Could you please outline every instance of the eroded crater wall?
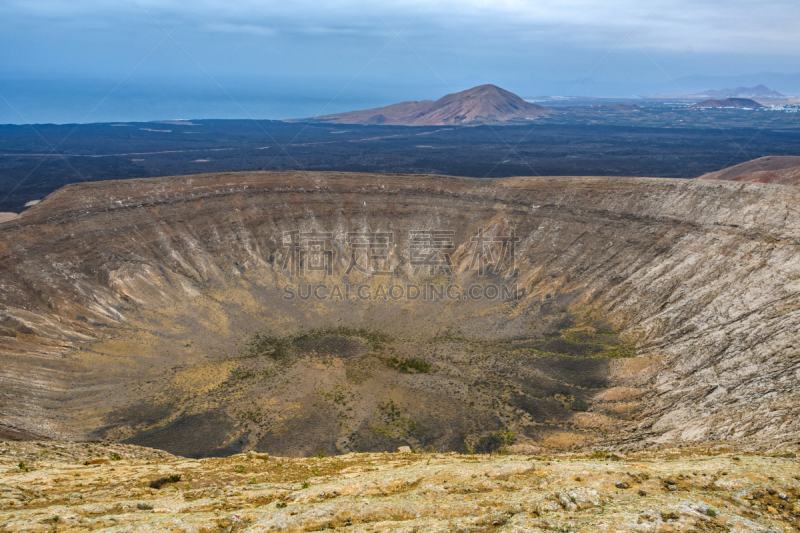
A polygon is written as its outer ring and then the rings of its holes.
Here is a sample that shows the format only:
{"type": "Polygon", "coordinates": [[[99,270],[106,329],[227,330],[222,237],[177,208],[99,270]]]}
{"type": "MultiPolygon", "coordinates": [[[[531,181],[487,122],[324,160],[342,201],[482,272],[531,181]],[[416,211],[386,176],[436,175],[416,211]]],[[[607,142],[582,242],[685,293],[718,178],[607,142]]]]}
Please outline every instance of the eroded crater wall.
{"type": "MultiPolygon", "coordinates": [[[[435,449],[488,450],[498,447],[563,447],[658,441],[764,440],[772,442],[797,438],[799,362],[796,340],[800,294],[798,191],[759,185],[654,179],[590,178],[520,178],[486,181],[427,176],[320,173],[236,173],[74,185],[61,189],[15,220],[0,225],[0,349],[2,353],[0,426],[11,436],[127,439],[189,455],[228,454],[249,447],[307,455],[320,451],[379,450],[405,444],[435,449]],[[287,299],[286,288],[321,284],[371,287],[416,284],[514,287],[515,300],[464,298],[437,301],[418,299],[287,299]],[[291,273],[286,232],[330,232],[331,272],[291,273]],[[415,273],[411,231],[451,230],[451,272],[415,273]],[[394,235],[380,266],[393,274],[379,276],[348,269],[353,252],[361,253],[346,236],[365,229],[394,235]],[[476,238],[517,236],[513,260],[476,272],[473,251],[476,238]],[[246,343],[265,331],[287,342],[286,357],[252,356],[246,343]],[[367,342],[378,333],[391,339],[378,345],[367,342]],[[411,360],[431,365],[427,370],[407,366],[411,360]],[[297,332],[316,331],[310,340],[297,332]]],[[[499,258],[500,239],[488,243],[489,256],[499,258]]]]}

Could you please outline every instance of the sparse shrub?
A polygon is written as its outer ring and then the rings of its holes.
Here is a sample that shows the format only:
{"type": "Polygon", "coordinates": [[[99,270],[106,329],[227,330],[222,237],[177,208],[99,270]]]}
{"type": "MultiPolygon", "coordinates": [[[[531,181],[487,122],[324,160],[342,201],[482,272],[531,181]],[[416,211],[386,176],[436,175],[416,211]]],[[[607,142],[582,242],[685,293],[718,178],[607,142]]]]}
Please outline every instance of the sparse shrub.
{"type": "Polygon", "coordinates": [[[21,462],[18,464],[18,468],[23,471],[25,472],[29,472],[29,470],[23,462],[21,462]]]}
{"type": "Polygon", "coordinates": [[[591,407],[591,403],[585,402],[581,400],[575,400],[570,407],[570,411],[580,412],[584,412],[588,411],[591,407]]]}
{"type": "Polygon", "coordinates": [[[235,471],[236,473],[245,474],[246,472],[246,470],[244,466],[242,465],[240,465],[236,467],[235,471]]]}
{"type": "Polygon", "coordinates": [[[325,456],[325,454],[323,450],[320,450],[316,455],[317,458],[324,458],[325,456]]]}
{"type": "Polygon", "coordinates": [[[110,459],[114,461],[117,461],[122,459],[122,457],[117,453],[113,453],[110,455],[110,459]]]}
{"type": "Polygon", "coordinates": [[[293,340],[294,344],[298,344],[323,338],[329,336],[360,338],[369,344],[373,349],[379,349],[383,347],[394,340],[392,336],[382,331],[363,328],[359,328],[343,326],[339,326],[334,328],[318,328],[312,329],[305,333],[295,336],[293,340]]]}
{"type": "Polygon", "coordinates": [[[302,489],[306,489],[309,488],[309,483],[307,479],[306,481],[304,481],[302,485],[302,489]]]}
{"type": "Polygon", "coordinates": [[[396,405],[392,399],[387,402],[379,404],[379,410],[384,418],[390,421],[394,421],[401,418],[402,414],[401,410],[396,405]]]}
{"type": "Polygon", "coordinates": [[[287,503],[283,502],[278,502],[277,504],[276,502],[276,507],[280,509],[285,508],[287,507],[287,503]]]}
{"type": "Polygon", "coordinates": [[[498,451],[500,453],[505,453],[505,447],[512,445],[516,442],[516,436],[514,432],[510,430],[500,430],[490,435],[498,445],[494,451],[498,451]]]}
{"type": "Polygon", "coordinates": [[[707,516],[714,518],[717,514],[715,510],[710,508],[709,507],[706,511],[707,516]]]}
{"type": "Polygon", "coordinates": [[[508,454],[507,446],[513,445],[516,441],[516,436],[514,432],[510,430],[500,430],[487,436],[482,437],[477,444],[477,448],[485,453],[496,453],[503,455],[508,454]]]}
{"type": "Polygon", "coordinates": [[[157,490],[167,484],[172,483],[176,483],[180,481],[182,475],[176,474],[172,474],[172,475],[164,477],[154,480],[149,483],[149,487],[157,490]]]}
{"type": "Polygon", "coordinates": [[[295,347],[299,347],[317,340],[330,336],[361,338],[374,349],[380,349],[394,340],[392,336],[384,332],[362,328],[340,326],[331,328],[315,328],[294,335],[280,336],[275,335],[270,332],[253,335],[246,345],[246,357],[259,357],[266,356],[277,360],[284,359],[290,356],[295,347]]]}
{"type": "Polygon", "coordinates": [[[232,380],[241,380],[248,379],[256,377],[256,374],[248,369],[241,369],[241,368],[232,372],[230,376],[232,380]]]}
{"type": "Polygon", "coordinates": [[[256,333],[247,343],[247,347],[248,355],[252,357],[261,357],[266,356],[275,359],[284,359],[290,355],[292,347],[292,342],[290,338],[282,338],[269,333],[263,334],[256,333]]]}
{"type": "Polygon", "coordinates": [[[430,373],[431,369],[431,366],[428,362],[416,359],[405,359],[401,360],[396,357],[390,357],[387,361],[387,365],[404,373],[413,373],[412,371],[419,373],[430,373]]]}
{"type": "Polygon", "coordinates": [[[634,357],[636,353],[635,344],[622,344],[610,348],[605,352],[605,356],[609,358],[627,358],[634,357]]]}

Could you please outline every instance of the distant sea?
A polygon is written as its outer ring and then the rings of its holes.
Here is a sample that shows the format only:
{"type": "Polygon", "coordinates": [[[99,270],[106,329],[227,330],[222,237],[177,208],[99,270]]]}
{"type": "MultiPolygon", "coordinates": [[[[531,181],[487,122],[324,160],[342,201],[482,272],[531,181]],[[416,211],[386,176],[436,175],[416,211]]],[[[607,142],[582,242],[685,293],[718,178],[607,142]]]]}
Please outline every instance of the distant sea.
{"type": "MultiPolygon", "coordinates": [[[[283,83],[279,80],[218,80],[219,86],[208,79],[192,80],[187,83],[177,80],[166,82],[158,80],[127,80],[117,87],[119,79],[74,79],[63,77],[12,76],[0,74],[0,105],[0,124],[131,122],[180,119],[278,119],[301,118],[386,105],[410,99],[407,88],[351,86],[336,97],[349,80],[339,81],[323,86],[317,81],[290,80],[283,83]]],[[[428,87],[414,89],[423,95],[428,87]]],[[[439,87],[434,93],[444,93],[439,87]]]]}

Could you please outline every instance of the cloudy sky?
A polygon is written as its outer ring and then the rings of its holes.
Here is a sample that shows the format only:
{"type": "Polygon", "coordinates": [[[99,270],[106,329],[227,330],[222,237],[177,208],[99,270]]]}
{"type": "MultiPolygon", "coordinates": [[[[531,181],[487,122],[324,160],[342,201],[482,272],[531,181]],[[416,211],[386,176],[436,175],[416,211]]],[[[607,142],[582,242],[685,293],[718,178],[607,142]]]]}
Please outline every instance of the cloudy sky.
{"type": "Polygon", "coordinates": [[[616,96],[700,90],[739,81],[771,83],[784,92],[800,93],[800,37],[800,1],[684,0],[401,0],[394,2],[335,1],[113,0],[0,0],[0,122],[53,122],[216,117],[290,118],[381,105],[403,100],[432,98],[483,83],[494,83],[523,96],[554,95],[616,96]]]}

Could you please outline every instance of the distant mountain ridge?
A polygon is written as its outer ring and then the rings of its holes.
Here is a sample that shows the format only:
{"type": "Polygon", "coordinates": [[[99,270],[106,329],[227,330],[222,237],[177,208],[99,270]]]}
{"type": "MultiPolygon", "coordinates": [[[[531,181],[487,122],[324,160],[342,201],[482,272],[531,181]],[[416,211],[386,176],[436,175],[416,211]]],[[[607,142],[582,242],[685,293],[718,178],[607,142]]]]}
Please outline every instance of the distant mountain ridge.
{"type": "Polygon", "coordinates": [[[720,90],[706,90],[702,94],[711,98],[717,99],[738,98],[767,98],[772,99],[785,98],[785,95],[770,89],[762,84],[752,88],[742,87],[738,87],[734,89],[725,88],[720,90]]]}
{"type": "Polygon", "coordinates": [[[435,101],[405,102],[379,108],[328,115],[305,119],[322,122],[344,124],[421,126],[450,125],[472,125],[530,120],[552,113],[549,108],[527,102],[510,92],[493,85],[483,85],[460,92],[447,95],[435,101]]]}
{"type": "Polygon", "coordinates": [[[787,96],[796,95],[800,86],[800,72],[788,73],[780,73],[764,71],[740,75],[691,75],[679,77],[673,81],[665,82],[664,88],[673,91],[676,84],[686,92],[693,93],[700,93],[711,88],[716,89],[746,87],[755,87],[759,85],[764,85],[787,96]]]}
{"type": "Polygon", "coordinates": [[[787,96],[762,84],[752,87],[748,87],[740,86],[733,89],[725,88],[717,90],[711,89],[692,93],[674,94],[658,94],[649,96],[648,98],[665,98],[687,100],[703,100],[710,99],[717,100],[740,99],[754,99],[758,101],[783,101],[794,98],[787,96]]]}

